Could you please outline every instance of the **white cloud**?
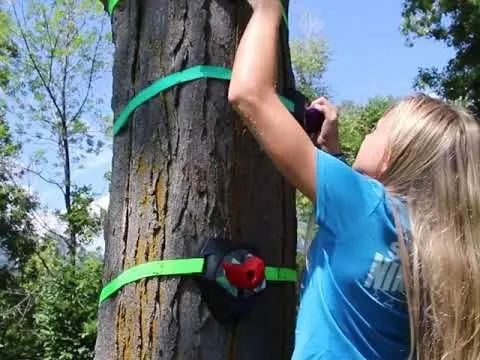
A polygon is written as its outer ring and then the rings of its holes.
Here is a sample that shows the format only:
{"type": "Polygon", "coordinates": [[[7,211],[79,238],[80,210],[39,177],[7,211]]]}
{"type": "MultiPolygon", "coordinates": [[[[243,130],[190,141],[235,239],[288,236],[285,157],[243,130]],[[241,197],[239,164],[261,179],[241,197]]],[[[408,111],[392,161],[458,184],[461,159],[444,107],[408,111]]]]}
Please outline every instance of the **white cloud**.
{"type": "MultiPolygon", "coordinates": [[[[99,215],[102,210],[106,211],[108,209],[109,201],[109,195],[110,194],[106,193],[91,203],[90,208],[94,214],[99,215]]],[[[104,235],[103,231],[101,231],[93,240],[91,245],[86,248],[93,251],[100,249],[101,253],[103,254],[105,247],[104,235]]]]}
{"type": "Polygon", "coordinates": [[[84,167],[75,169],[72,173],[72,176],[76,177],[98,168],[109,168],[111,165],[112,156],[112,152],[111,148],[107,147],[97,155],[93,154],[88,155],[83,162],[85,165],[84,167]]]}
{"type": "Polygon", "coordinates": [[[301,37],[307,38],[311,36],[320,36],[325,26],[324,21],[319,17],[313,14],[311,10],[311,5],[303,3],[301,1],[291,5],[290,16],[290,24],[298,26],[301,37]]]}
{"type": "Polygon", "coordinates": [[[33,224],[37,233],[41,236],[45,235],[50,232],[58,234],[62,234],[66,230],[66,226],[64,222],[63,222],[56,216],[54,212],[50,210],[44,211],[37,211],[34,215],[33,224]]]}
{"type": "Polygon", "coordinates": [[[93,201],[90,207],[94,214],[99,215],[102,209],[106,211],[108,209],[109,201],[109,193],[105,194],[99,198],[93,201]]]}
{"type": "MultiPolygon", "coordinates": [[[[51,233],[58,234],[63,234],[66,229],[66,224],[57,217],[53,211],[47,210],[48,211],[37,212],[35,213],[33,222],[36,232],[41,236],[51,233]]],[[[109,194],[107,193],[93,201],[90,207],[90,209],[94,215],[99,215],[101,210],[107,210],[109,203],[109,194]]],[[[87,249],[93,251],[99,249],[102,254],[104,250],[104,240],[103,231],[101,230],[97,236],[93,238],[91,245],[87,246],[87,249]]],[[[0,255],[0,262],[1,260],[1,253],[0,255]]]]}
{"type": "Polygon", "coordinates": [[[8,265],[9,261],[8,260],[7,254],[1,247],[0,249],[0,267],[2,267],[8,265]]]}
{"type": "Polygon", "coordinates": [[[430,98],[438,99],[442,99],[442,97],[436,93],[434,92],[427,92],[426,95],[432,97],[430,98]]]}

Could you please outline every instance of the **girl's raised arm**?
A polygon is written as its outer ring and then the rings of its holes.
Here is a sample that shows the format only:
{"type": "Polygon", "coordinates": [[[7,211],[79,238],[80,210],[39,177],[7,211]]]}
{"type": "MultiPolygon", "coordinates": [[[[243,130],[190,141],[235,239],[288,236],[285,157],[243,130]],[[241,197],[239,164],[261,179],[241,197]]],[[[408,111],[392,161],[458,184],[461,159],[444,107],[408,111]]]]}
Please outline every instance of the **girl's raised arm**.
{"type": "Polygon", "coordinates": [[[237,49],[229,91],[229,100],[238,111],[257,140],[286,179],[313,201],[315,200],[315,148],[308,136],[290,113],[284,106],[277,95],[275,87],[276,77],[278,33],[282,12],[280,0],[255,0],[253,14],[237,49]]]}

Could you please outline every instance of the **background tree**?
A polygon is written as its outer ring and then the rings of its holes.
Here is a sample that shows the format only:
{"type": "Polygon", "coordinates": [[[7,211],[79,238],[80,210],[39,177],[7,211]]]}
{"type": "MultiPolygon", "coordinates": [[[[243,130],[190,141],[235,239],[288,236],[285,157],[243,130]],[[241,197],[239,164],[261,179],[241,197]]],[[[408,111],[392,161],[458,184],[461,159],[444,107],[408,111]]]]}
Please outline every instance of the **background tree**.
{"type": "Polygon", "coordinates": [[[324,39],[314,34],[311,34],[304,38],[295,39],[290,42],[291,52],[291,59],[294,72],[297,89],[301,92],[311,101],[320,96],[328,96],[327,85],[323,79],[329,59],[329,55],[328,48],[324,39]]]}
{"type": "Polygon", "coordinates": [[[98,153],[105,144],[101,129],[103,120],[101,110],[102,98],[96,94],[95,87],[102,73],[107,69],[110,53],[109,34],[106,30],[106,17],[103,13],[101,3],[95,0],[27,0],[13,3],[9,10],[15,20],[13,41],[19,53],[11,63],[8,93],[15,102],[15,107],[11,106],[10,110],[17,120],[17,124],[24,141],[29,142],[32,156],[31,162],[23,167],[48,183],[56,187],[63,197],[64,209],[58,210],[57,215],[66,223],[66,231],[62,238],[74,263],[78,246],[88,244],[95,232],[99,230],[100,220],[88,213],[88,207],[93,199],[92,188],[74,182],[73,171],[83,166],[86,155],[98,153]]]}
{"type": "Polygon", "coordinates": [[[442,70],[437,67],[420,69],[416,82],[417,89],[431,89],[442,97],[452,100],[459,100],[470,107],[476,114],[480,114],[480,2],[476,0],[457,1],[453,0],[405,0],[402,13],[404,21],[403,30],[410,44],[413,44],[413,39],[417,37],[428,38],[444,42],[448,46],[454,49],[456,54],[442,70]]]}
{"type": "Polygon", "coordinates": [[[6,85],[9,78],[8,73],[8,65],[12,57],[16,55],[16,50],[10,40],[11,22],[7,12],[0,8],[0,87],[3,90],[6,85]]]}
{"type": "MultiPolygon", "coordinates": [[[[21,145],[14,140],[9,127],[5,119],[5,110],[4,103],[0,101],[0,358],[4,359],[4,350],[11,344],[10,340],[17,330],[22,329],[18,325],[19,314],[23,315],[28,305],[21,287],[21,274],[35,250],[36,242],[32,220],[32,212],[37,206],[35,199],[21,186],[17,183],[19,175],[15,164],[18,158],[21,145]]],[[[8,64],[16,53],[9,36],[11,28],[8,14],[0,9],[0,94],[9,81],[8,64]]],[[[15,343],[22,347],[20,336],[15,343]]]]}
{"type": "Polygon", "coordinates": [[[28,359],[24,351],[28,343],[23,336],[32,326],[32,319],[26,316],[31,302],[26,295],[21,286],[22,274],[36,250],[36,241],[32,218],[32,213],[38,204],[35,200],[22,186],[17,185],[17,178],[12,161],[18,157],[19,145],[13,141],[7,125],[0,116],[0,310],[0,358],[8,360],[16,358],[28,359]],[[16,357],[7,357],[6,352],[14,352],[16,357]]]}
{"type": "Polygon", "coordinates": [[[8,96],[8,122],[0,110],[0,356],[1,360],[65,359],[92,360],[96,333],[96,314],[101,281],[101,259],[99,255],[83,248],[98,231],[100,219],[90,211],[93,198],[90,188],[76,182],[72,171],[81,166],[86,154],[100,149],[102,121],[96,124],[95,118],[100,116],[101,105],[94,89],[98,78],[108,62],[109,52],[108,33],[101,28],[105,17],[96,1],[40,1],[20,2],[0,13],[0,22],[12,27],[0,27],[0,97],[8,96]],[[56,213],[66,224],[66,234],[58,234],[54,231],[40,233],[32,212],[36,213],[39,202],[21,184],[21,174],[31,172],[57,187],[66,207],[56,213]],[[19,156],[23,152],[37,155],[33,164],[25,164],[25,157],[19,156]],[[20,144],[10,130],[14,124],[20,126],[20,144]]]}
{"type": "Polygon", "coordinates": [[[352,164],[363,140],[368,133],[372,130],[378,121],[394,102],[395,98],[391,96],[381,96],[379,95],[368,100],[366,104],[362,105],[347,101],[344,102],[339,105],[340,114],[339,133],[342,146],[342,150],[348,163],[352,164]]]}
{"type": "MultiPolygon", "coordinates": [[[[294,191],[277,171],[235,114],[227,100],[228,82],[202,79],[172,88],[139,107],[131,117],[126,127],[114,138],[111,198],[107,220],[104,281],[108,281],[125,269],[137,264],[159,259],[186,258],[197,256],[204,239],[216,235],[224,235],[238,243],[243,241],[255,244],[269,265],[295,266],[295,236],[294,191]]],[[[257,300],[254,309],[237,327],[221,326],[208,311],[193,280],[189,277],[153,278],[130,284],[100,306],[96,359],[228,359],[286,359],[291,357],[294,319],[295,290],[293,285],[270,286],[257,300]]],[[[153,2],[120,2],[112,18],[116,52],[114,62],[113,109],[117,116],[132,96],[160,77],[200,64],[231,67],[238,37],[251,14],[246,2],[216,1],[176,1],[160,0],[153,2]]],[[[292,84],[286,31],[284,27],[282,40],[279,89],[292,84]]]]}

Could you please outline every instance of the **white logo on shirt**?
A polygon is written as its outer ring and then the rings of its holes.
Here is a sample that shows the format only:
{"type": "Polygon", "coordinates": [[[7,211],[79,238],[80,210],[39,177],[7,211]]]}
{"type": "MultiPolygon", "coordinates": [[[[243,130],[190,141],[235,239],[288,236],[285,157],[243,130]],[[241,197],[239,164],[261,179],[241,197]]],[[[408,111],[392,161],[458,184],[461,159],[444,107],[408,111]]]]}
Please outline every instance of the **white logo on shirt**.
{"type": "Polygon", "coordinates": [[[402,270],[400,261],[399,246],[399,242],[397,241],[392,243],[388,252],[388,257],[380,253],[376,252],[368,274],[364,282],[364,287],[372,289],[387,292],[404,292],[404,287],[402,270]]]}

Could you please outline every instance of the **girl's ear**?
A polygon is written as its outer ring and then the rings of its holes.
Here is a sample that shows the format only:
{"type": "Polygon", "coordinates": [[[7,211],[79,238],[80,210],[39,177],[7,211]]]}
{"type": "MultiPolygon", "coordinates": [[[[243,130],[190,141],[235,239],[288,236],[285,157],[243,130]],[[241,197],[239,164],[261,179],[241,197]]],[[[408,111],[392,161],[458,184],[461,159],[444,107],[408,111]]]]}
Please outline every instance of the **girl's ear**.
{"type": "Polygon", "coordinates": [[[379,164],[378,165],[378,169],[376,178],[378,179],[382,179],[383,177],[383,176],[387,170],[389,165],[390,153],[386,151],[382,157],[382,158],[379,164]]]}

